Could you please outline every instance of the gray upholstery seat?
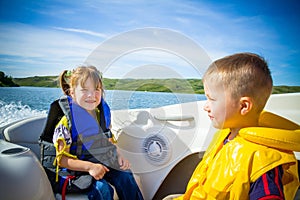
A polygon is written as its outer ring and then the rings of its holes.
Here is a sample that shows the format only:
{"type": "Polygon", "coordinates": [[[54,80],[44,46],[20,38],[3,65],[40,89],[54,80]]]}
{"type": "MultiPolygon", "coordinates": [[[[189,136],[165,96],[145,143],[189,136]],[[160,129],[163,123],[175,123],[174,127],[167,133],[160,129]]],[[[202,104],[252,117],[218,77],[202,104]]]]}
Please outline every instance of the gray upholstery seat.
{"type": "MultiPolygon", "coordinates": [[[[4,138],[7,142],[17,144],[21,146],[29,148],[36,156],[40,161],[40,147],[38,142],[41,134],[44,128],[46,121],[46,116],[41,116],[39,117],[35,117],[22,120],[4,129],[3,134],[4,132],[4,138]]],[[[78,199],[79,200],[88,199],[86,195],[80,194],[70,194],[66,196],[66,199],[71,199],[69,200],[78,199]]],[[[55,197],[57,200],[61,199],[61,195],[56,193],[55,197]]],[[[118,198],[115,191],[114,194],[114,199],[118,199],[118,198]]]]}

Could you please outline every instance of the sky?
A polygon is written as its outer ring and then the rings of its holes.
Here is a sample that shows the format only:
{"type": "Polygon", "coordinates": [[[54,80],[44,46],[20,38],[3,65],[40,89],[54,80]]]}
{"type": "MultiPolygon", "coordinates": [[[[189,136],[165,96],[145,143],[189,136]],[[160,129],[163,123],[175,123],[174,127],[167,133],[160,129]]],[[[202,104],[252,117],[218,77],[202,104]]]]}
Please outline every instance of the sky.
{"type": "Polygon", "coordinates": [[[57,76],[65,69],[73,69],[78,66],[84,64],[96,65],[106,78],[166,78],[170,77],[189,78],[201,78],[203,72],[212,61],[228,55],[240,52],[250,52],[258,54],[265,58],[269,65],[273,77],[274,85],[300,85],[300,22],[300,2],[296,0],[185,0],[114,0],[110,1],[98,0],[41,0],[37,1],[29,0],[1,0],[0,5],[0,71],[15,78],[34,76],[57,76]]]}

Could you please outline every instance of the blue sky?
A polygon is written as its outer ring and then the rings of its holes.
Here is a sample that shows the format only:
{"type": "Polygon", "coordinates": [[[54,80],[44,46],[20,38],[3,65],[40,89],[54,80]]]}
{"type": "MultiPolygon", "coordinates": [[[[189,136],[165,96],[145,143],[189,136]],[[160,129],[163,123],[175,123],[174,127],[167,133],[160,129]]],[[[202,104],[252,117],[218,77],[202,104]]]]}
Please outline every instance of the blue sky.
{"type": "MultiPolygon", "coordinates": [[[[130,0],[126,1],[120,0],[107,1],[97,0],[84,0],[80,1],[68,0],[61,1],[55,0],[42,0],[38,1],[26,0],[2,0],[0,4],[0,70],[13,77],[20,77],[52,75],[58,75],[63,69],[71,69],[87,61],[90,55],[101,45],[108,43],[120,49],[123,44],[119,44],[114,39],[121,35],[127,46],[136,41],[135,37],[138,30],[150,27],[170,31],[173,37],[160,37],[162,44],[166,41],[181,47],[183,52],[186,46],[178,41],[185,37],[198,45],[205,52],[210,61],[238,52],[253,52],[265,57],[269,64],[274,80],[274,85],[300,85],[300,41],[299,37],[300,33],[300,3],[296,0],[254,0],[250,1],[232,0],[201,0],[197,1],[185,0],[173,0],[168,1],[160,0],[130,0]],[[181,34],[181,38],[177,34],[181,34]]],[[[155,77],[164,74],[172,74],[176,77],[193,78],[201,78],[201,72],[198,71],[187,62],[180,55],[156,49],[142,48],[129,51],[121,55],[110,63],[109,67],[104,69],[104,76],[111,78],[138,77],[155,77]]],[[[209,62],[198,63],[204,70],[209,62]]],[[[102,54],[109,54],[110,50],[108,47],[102,54]]],[[[192,47],[187,52],[193,54],[192,47]]]]}

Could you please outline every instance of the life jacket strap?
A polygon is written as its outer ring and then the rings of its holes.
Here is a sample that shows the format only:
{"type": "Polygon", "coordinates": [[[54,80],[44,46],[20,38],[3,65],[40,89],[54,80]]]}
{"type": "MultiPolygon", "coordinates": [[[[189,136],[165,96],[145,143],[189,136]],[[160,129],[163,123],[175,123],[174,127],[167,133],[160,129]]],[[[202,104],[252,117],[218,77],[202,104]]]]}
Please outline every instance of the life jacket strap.
{"type": "Polygon", "coordinates": [[[70,176],[67,176],[63,184],[62,190],[61,195],[62,193],[62,200],[65,200],[66,196],[66,190],[68,183],[70,187],[71,182],[70,181],[76,177],[74,176],[68,175],[70,176]]]}
{"type": "Polygon", "coordinates": [[[67,152],[66,151],[67,145],[64,139],[62,138],[58,138],[56,143],[54,145],[56,149],[57,153],[53,163],[54,166],[56,166],[56,182],[58,182],[59,170],[59,164],[63,155],[74,159],[77,159],[77,156],[71,154],[67,152]],[[58,142],[61,141],[63,142],[63,147],[61,151],[59,151],[58,146],[58,142]]]}
{"type": "Polygon", "coordinates": [[[59,100],[59,102],[58,102],[60,106],[60,107],[67,119],[69,128],[71,129],[72,125],[71,114],[71,112],[69,104],[68,96],[62,96],[59,100]]]}

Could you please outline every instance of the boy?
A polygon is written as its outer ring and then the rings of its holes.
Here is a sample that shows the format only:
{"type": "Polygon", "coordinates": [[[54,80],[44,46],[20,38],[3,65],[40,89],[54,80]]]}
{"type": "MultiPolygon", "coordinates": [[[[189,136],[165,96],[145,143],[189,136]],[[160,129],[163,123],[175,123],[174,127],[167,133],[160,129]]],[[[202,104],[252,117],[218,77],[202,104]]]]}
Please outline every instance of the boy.
{"type": "Polygon", "coordinates": [[[195,170],[188,184],[185,194],[176,199],[180,199],[271,199],[293,199],[299,186],[297,167],[297,161],[293,153],[294,149],[288,145],[285,147],[280,146],[282,134],[291,135],[296,134],[295,129],[299,129],[300,126],[273,114],[264,112],[263,109],[272,91],[272,80],[269,68],[265,60],[256,54],[248,53],[239,53],[219,59],[210,65],[203,78],[204,89],[207,97],[207,101],[204,108],[211,120],[214,127],[221,130],[216,133],[215,138],[206,152],[202,160],[195,170]],[[252,135],[254,139],[248,139],[252,135]],[[276,120],[280,121],[277,125],[276,120]]]}

